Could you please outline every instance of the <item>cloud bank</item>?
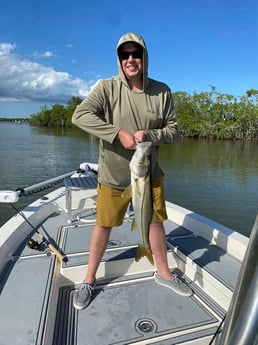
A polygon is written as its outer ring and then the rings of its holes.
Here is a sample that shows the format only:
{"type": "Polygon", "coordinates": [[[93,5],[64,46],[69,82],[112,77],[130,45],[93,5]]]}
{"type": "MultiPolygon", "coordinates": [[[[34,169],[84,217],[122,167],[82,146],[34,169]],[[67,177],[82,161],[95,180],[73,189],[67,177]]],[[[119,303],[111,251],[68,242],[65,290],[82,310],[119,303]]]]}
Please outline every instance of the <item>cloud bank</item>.
{"type": "MultiPolygon", "coordinates": [[[[53,68],[42,65],[38,63],[23,59],[13,52],[16,46],[14,44],[6,43],[0,43],[0,101],[29,101],[44,102],[65,103],[73,96],[78,96],[84,98],[89,93],[90,87],[86,82],[78,78],[73,78],[68,73],[55,71],[53,68]]],[[[48,51],[41,55],[50,58],[53,54],[48,51]]]]}

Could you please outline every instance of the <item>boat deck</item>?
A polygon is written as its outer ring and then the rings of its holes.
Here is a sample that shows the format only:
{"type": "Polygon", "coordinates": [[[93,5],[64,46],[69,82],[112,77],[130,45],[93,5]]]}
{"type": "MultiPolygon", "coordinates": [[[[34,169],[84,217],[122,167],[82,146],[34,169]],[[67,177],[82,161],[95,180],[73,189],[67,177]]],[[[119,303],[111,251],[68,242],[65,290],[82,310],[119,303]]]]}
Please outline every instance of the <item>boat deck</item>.
{"type": "MultiPolygon", "coordinates": [[[[72,303],[73,293],[83,279],[88,262],[89,244],[89,237],[94,219],[94,211],[90,207],[84,220],[83,212],[75,212],[72,224],[67,224],[67,214],[63,211],[52,215],[40,226],[67,257],[68,261],[60,263],[47,247],[41,246],[39,251],[28,248],[25,241],[7,266],[1,278],[0,288],[1,294],[0,305],[1,313],[0,317],[1,345],[27,345],[31,344],[46,345],[83,345],[132,344],[160,344],[164,345],[181,344],[208,344],[227,310],[217,300],[227,300],[235,285],[240,267],[240,262],[220,248],[204,239],[194,235],[188,230],[169,220],[165,222],[168,247],[168,257],[171,270],[175,269],[182,278],[189,283],[194,292],[193,297],[182,297],[155,283],[153,275],[155,268],[149,264],[145,258],[136,264],[134,258],[138,241],[138,231],[131,231],[131,220],[130,213],[122,226],[113,229],[109,244],[98,271],[97,286],[93,300],[86,310],[78,311],[74,309],[72,303]]],[[[35,234],[33,239],[38,240],[35,234]]]]}

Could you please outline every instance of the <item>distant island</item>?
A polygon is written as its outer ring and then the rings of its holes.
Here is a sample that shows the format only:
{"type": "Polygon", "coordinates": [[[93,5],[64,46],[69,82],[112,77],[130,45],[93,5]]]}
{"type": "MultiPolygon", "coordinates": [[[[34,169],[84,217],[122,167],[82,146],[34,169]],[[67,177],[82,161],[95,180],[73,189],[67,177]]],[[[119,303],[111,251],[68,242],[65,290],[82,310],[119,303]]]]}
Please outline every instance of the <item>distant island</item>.
{"type": "MultiPolygon", "coordinates": [[[[183,91],[179,91],[172,93],[179,125],[181,136],[186,137],[214,139],[252,140],[258,140],[258,90],[252,89],[248,90],[245,95],[236,97],[231,95],[218,93],[214,86],[210,86],[211,90],[207,92],[196,93],[190,94],[183,91]]],[[[71,120],[75,109],[83,100],[79,97],[71,97],[66,106],[59,104],[54,104],[50,110],[47,106],[42,106],[41,110],[27,118],[0,119],[0,121],[27,121],[31,126],[50,127],[73,127],[71,120]]]]}
{"type": "Polygon", "coordinates": [[[0,118],[0,121],[3,122],[17,122],[15,123],[28,122],[29,120],[29,118],[20,118],[14,117],[16,118],[0,118]]]}

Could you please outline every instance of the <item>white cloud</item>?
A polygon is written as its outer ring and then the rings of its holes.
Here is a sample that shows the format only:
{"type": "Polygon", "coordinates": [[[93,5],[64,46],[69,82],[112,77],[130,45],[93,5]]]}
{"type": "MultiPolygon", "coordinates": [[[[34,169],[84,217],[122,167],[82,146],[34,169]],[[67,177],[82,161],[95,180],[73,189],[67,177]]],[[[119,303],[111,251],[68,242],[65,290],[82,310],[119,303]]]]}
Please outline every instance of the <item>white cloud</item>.
{"type": "MultiPolygon", "coordinates": [[[[89,93],[90,87],[90,83],[88,84],[83,80],[78,78],[74,78],[69,74],[65,72],[59,72],[50,67],[47,67],[41,64],[23,59],[12,52],[16,48],[15,44],[5,43],[1,43],[0,46],[0,101],[39,101],[60,103],[65,103],[73,96],[85,97],[89,93]]],[[[44,57],[50,57],[54,54],[49,51],[44,53],[44,57]]]]}
{"type": "Polygon", "coordinates": [[[54,55],[53,52],[49,51],[44,52],[42,53],[35,51],[33,54],[34,57],[37,58],[49,58],[53,56],[54,55]]]}
{"type": "Polygon", "coordinates": [[[54,55],[53,54],[51,51],[47,51],[42,54],[46,57],[50,57],[54,55]]]}
{"type": "Polygon", "coordinates": [[[0,43],[0,56],[8,54],[14,49],[15,49],[16,45],[15,44],[5,43],[0,43]]]}

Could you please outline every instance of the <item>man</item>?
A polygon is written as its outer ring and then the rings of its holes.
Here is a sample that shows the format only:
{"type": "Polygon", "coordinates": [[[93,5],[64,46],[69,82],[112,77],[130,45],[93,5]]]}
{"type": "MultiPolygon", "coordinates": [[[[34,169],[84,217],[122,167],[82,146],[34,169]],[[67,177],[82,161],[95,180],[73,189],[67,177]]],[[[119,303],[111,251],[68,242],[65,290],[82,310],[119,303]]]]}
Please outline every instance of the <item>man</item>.
{"type": "Polygon", "coordinates": [[[92,230],[88,268],[84,281],[74,295],[74,308],[83,309],[90,303],[95,283],[97,270],[107,245],[112,227],[121,225],[130,200],[122,197],[123,190],[130,184],[130,174],[129,163],[138,142],[148,141],[152,142],[152,173],[154,202],[153,203],[154,212],[149,234],[149,239],[157,270],[155,274],[155,279],[158,284],[163,285],[184,296],[190,296],[193,292],[188,286],[170,272],[167,260],[167,252],[163,222],[167,218],[163,188],[163,174],[158,164],[158,145],[173,142],[178,133],[178,128],[170,89],[164,84],[148,78],[148,56],[144,39],[135,33],[128,33],[121,37],[117,46],[118,75],[109,79],[100,81],[85,100],[77,107],[73,115],[72,122],[83,130],[100,138],[99,149],[99,169],[96,224],[92,230]]]}

